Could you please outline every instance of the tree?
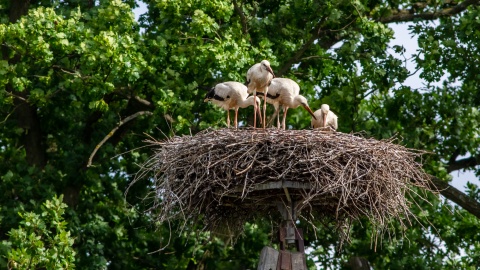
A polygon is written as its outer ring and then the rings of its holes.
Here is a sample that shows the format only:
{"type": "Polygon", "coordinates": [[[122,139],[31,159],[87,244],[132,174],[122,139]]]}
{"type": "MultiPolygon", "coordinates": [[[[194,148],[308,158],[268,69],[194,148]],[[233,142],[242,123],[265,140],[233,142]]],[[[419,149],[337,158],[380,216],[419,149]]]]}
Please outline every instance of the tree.
{"type": "MultiPolygon", "coordinates": [[[[389,138],[396,134],[403,145],[434,152],[424,157],[425,170],[434,176],[434,182],[449,201],[430,195],[428,201],[412,207],[420,221],[403,232],[397,223],[391,223],[396,237],[381,242],[374,253],[370,248],[371,231],[365,223],[354,225],[352,242],[339,253],[331,252],[338,244],[338,237],[329,231],[307,233],[317,262],[331,268],[344,267],[351,256],[364,256],[376,269],[417,268],[433,269],[478,267],[480,249],[475,231],[479,228],[480,209],[476,186],[468,185],[466,195],[448,185],[450,172],[474,168],[478,171],[480,160],[479,112],[480,94],[476,86],[480,78],[475,71],[479,60],[479,0],[451,1],[242,1],[238,0],[176,1],[147,0],[148,11],[137,25],[131,11],[137,1],[63,1],[1,0],[0,35],[1,52],[0,69],[0,153],[0,189],[6,193],[0,199],[0,238],[9,239],[7,232],[19,226],[21,219],[17,213],[37,212],[40,203],[62,193],[67,207],[64,217],[74,240],[75,266],[80,269],[187,268],[206,266],[210,268],[228,267],[239,269],[254,266],[261,246],[269,242],[269,225],[261,223],[246,226],[246,235],[231,249],[222,241],[209,235],[195,233],[195,224],[168,240],[179,224],[152,224],[149,216],[141,213],[147,208],[140,201],[150,189],[149,185],[134,185],[124,201],[124,192],[141,163],[152,153],[143,146],[144,133],[159,139],[166,135],[195,133],[208,127],[224,127],[224,113],[203,102],[203,88],[225,80],[244,81],[246,72],[251,65],[265,58],[270,60],[277,76],[289,77],[297,81],[313,109],[327,102],[339,117],[340,132],[362,131],[378,139],[389,138]],[[412,21],[411,34],[418,38],[420,50],[413,58],[426,85],[415,89],[402,84],[411,74],[405,67],[406,56],[401,46],[388,48],[394,33],[388,24],[412,21]],[[97,148],[90,167],[88,160],[97,148]],[[163,251],[152,253],[169,243],[163,251]]],[[[288,124],[292,129],[309,127],[309,114],[298,109],[289,111],[288,124]]],[[[250,122],[252,110],[242,110],[240,117],[250,122]]],[[[5,259],[10,249],[4,245],[0,250],[5,259]]]]}
{"type": "MultiPolygon", "coordinates": [[[[2,189],[5,193],[1,200],[2,239],[11,228],[17,227],[20,221],[17,212],[32,211],[38,203],[57,194],[64,194],[64,200],[69,206],[65,215],[69,230],[73,235],[76,255],[75,264],[78,268],[103,268],[107,265],[112,268],[155,267],[161,263],[147,253],[158,248],[159,233],[149,227],[148,218],[125,206],[123,193],[130,178],[124,175],[135,171],[135,163],[145,159],[144,153],[134,151],[125,158],[118,157],[113,163],[108,162],[120,149],[131,150],[139,146],[132,138],[153,126],[149,119],[140,117],[123,125],[95,157],[95,167],[86,168],[87,162],[97,143],[122,119],[146,107],[136,92],[144,87],[147,81],[138,82],[140,75],[152,69],[145,60],[137,43],[140,39],[130,6],[119,1],[106,1],[97,6],[80,6],[75,1],[58,3],[22,1],[28,8],[24,15],[0,26],[2,50],[1,70],[2,152],[2,189]]],[[[132,196],[142,197],[147,187],[135,191],[132,196]]]]}
{"type": "Polygon", "coordinates": [[[47,200],[41,207],[42,213],[38,214],[31,212],[19,215],[22,217],[21,226],[17,229],[13,229],[8,233],[11,241],[2,243],[12,249],[8,254],[8,269],[34,269],[38,268],[55,269],[73,269],[75,252],[72,247],[74,241],[70,236],[70,232],[65,230],[66,224],[62,216],[67,205],[62,202],[62,197],[58,198],[54,197],[51,201],[47,200]]]}

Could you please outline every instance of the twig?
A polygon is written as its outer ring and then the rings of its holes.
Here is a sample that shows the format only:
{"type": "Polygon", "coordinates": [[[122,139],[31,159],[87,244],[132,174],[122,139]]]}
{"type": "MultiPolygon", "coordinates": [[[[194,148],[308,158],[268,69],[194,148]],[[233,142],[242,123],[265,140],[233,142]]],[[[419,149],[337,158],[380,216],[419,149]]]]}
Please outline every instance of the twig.
{"type": "Polygon", "coordinates": [[[107,134],[101,142],[97,144],[94,150],[91,154],[88,160],[87,167],[88,167],[92,166],[92,162],[93,158],[100,147],[111,137],[112,137],[115,132],[124,124],[141,115],[152,115],[153,113],[149,111],[141,111],[127,117],[119,122],[115,128],[107,134]]]}
{"type": "Polygon", "coordinates": [[[284,199],[286,195],[278,184],[298,185],[296,189],[288,186],[289,196],[296,201],[303,201],[298,210],[305,212],[300,216],[312,225],[319,221],[326,226],[333,220],[340,235],[340,242],[349,240],[351,223],[366,216],[373,225],[372,243],[374,248],[385,232],[389,233],[391,219],[398,220],[402,228],[409,226],[413,221],[420,222],[419,218],[409,219],[411,202],[406,197],[423,200],[427,193],[418,192],[418,188],[431,192],[429,177],[415,160],[428,152],[407,148],[393,143],[395,138],[380,141],[359,136],[326,130],[232,129],[204,130],[193,136],[175,136],[164,141],[147,140],[147,145],[156,148],[152,157],[142,165],[130,187],[143,179],[148,179],[148,185],[153,184],[153,192],[143,201],[151,206],[147,211],[158,223],[169,222],[176,219],[184,220],[185,224],[202,220],[205,229],[217,234],[229,236],[242,230],[244,223],[269,214],[272,219],[277,211],[274,202],[284,199]]]}
{"type": "Polygon", "coordinates": [[[12,111],[8,114],[2,122],[0,122],[0,124],[1,124],[5,123],[8,119],[15,111],[20,105],[21,107],[21,104],[20,104],[16,106],[15,106],[12,111]]]}
{"type": "Polygon", "coordinates": [[[26,103],[28,103],[27,99],[23,97],[16,95],[7,91],[5,91],[7,94],[8,95],[23,101],[26,103]]]}

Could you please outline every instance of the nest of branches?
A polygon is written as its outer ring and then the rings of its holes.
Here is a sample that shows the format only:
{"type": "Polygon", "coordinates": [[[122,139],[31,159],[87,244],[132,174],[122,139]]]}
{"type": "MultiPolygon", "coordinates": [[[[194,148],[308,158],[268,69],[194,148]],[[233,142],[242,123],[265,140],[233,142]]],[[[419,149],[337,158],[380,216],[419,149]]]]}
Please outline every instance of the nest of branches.
{"type": "Polygon", "coordinates": [[[153,191],[146,199],[150,204],[149,212],[161,223],[179,219],[204,222],[205,229],[215,232],[235,234],[242,230],[245,223],[260,217],[282,221],[277,206],[281,204],[295,207],[298,216],[313,225],[326,218],[335,222],[343,233],[348,236],[348,224],[362,217],[367,217],[376,228],[386,228],[390,220],[397,219],[407,226],[411,218],[409,194],[419,194],[418,190],[430,190],[429,177],[422,169],[421,158],[425,152],[409,149],[394,143],[394,139],[381,141],[356,135],[324,130],[234,129],[204,130],[193,136],[176,136],[165,141],[148,141],[154,149],[154,155],[142,167],[133,183],[146,178],[153,181],[153,191]]]}

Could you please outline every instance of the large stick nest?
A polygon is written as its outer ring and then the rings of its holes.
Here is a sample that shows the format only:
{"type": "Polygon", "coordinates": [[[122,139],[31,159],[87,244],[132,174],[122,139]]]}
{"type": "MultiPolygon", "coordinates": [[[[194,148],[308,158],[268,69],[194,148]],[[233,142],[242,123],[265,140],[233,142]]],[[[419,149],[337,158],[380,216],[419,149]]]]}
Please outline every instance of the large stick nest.
{"type": "Polygon", "coordinates": [[[244,223],[259,217],[266,217],[281,220],[277,206],[278,202],[290,205],[288,198],[297,203],[297,210],[311,225],[316,220],[328,218],[343,226],[362,217],[368,217],[373,225],[384,229],[391,219],[408,220],[410,215],[408,194],[422,190],[429,190],[429,178],[419,162],[424,152],[405,148],[388,140],[367,139],[361,136],[324,130],[233,129],[205,130],[193,136],[176,136],[165,141],[149,141],[155,152],[149,161],[143,165],[134,183],[145,177],[153,181],[153,191],[146,199],[152,203],[149,212],[161,223],[179,219],[190,221],[202,220],[207,230],[236,233],[243,228],[244,223]]]}

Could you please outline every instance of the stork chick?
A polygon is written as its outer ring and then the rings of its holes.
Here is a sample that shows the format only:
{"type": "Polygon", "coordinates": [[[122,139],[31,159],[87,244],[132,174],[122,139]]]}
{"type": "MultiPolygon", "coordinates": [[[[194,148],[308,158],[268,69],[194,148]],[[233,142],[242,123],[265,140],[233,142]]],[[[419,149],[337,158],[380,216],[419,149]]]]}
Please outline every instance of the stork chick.
{"type": "Polygon", "coordinates": [[[262,119],[260,111],[260,106],[261,102],[259,98],[251,96],[248,98],[247,87],[241,83],[232,81],[228,81],[230,82],[219,83],[208,92],[205,97],[204,102],[212,101],[212,103],[223,108],[223,109],[227,111],[227,127],[230,128],[230,115],[229,110],[234,108],[235,112],[235,116],[234,121],[235,128],[238,128],[238,108],[245,108],[249,106],[256,105],[255,113],[258,113],[261,123],[262,119]]]}
{"type": "Polygon", "coordinates": [[[271,82],[268,93],[266,95],[266,102],[274,106],[275,110],[274,114],[269,122],[270,125],[271,121],[277,116],[277,125],[279,129],[280,127],[279,114],[280,106],[282,106],[284,111],[282,123],[282,128],[285,129],[286,127],[286,117],[288,109],[291,108],[293,109],[299,106],[303,106],[312,116],[312,117],[316,119],[316,117],[310,107],[309,107],[307,99],[303,96],[299,95],[300,89],[299,85],[294,81],[290,79],[286,78],[274,78],[271,82]]]}
{"type": "MultiPolygon", "coordinates": [[[[257,92],[262,92],[266,95],[268,91],[269,85],[271,81],[275,76],[273,71],[270,66],[269,60],[262,60],[261,62],[254,65],[248,70],[247,75],[247,80],[246,84],[248,88],[248,93],[253,95],[256,99],[257,92]]],[[[266,99],[264,102],[263,114],[263,118],[266,119],[266,99]]],[[[256,115],[254,115],[254,128],[256,128],[256,115]]],[[[257,111],[256,102],[254,105],[254,111],[257,111]]],[[[265,120],[263,123],[263,127],[265,130],[265,120]]]]}
{"type": "Polygon", "coordinates": [[[328,126],[334,129],[335,130],[337,130],[338,126],[338,122],[337,121],[338,117],[331,111],[329,105],[325,104],[322,104],[320,109],[314,112],[316,119],[312,119],[311,122],[312,127],[315,128],[327,127],[328,126]]]}

